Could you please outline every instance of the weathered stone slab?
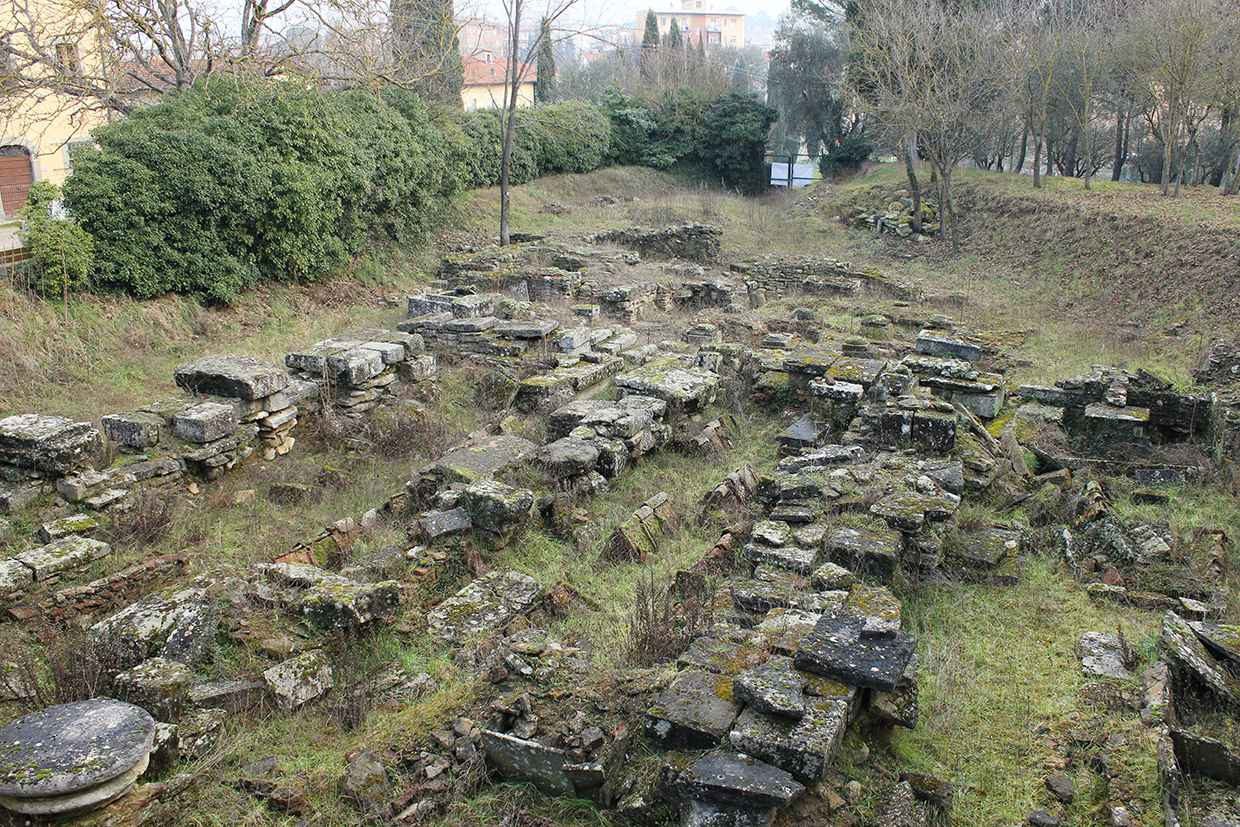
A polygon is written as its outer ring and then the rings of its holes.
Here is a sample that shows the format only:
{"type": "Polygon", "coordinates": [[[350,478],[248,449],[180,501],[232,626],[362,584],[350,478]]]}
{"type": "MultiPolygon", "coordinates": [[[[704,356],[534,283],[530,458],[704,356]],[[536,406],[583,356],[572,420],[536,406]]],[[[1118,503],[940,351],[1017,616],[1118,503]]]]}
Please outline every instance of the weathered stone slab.
{"type": "Polygon", "coordinates": [[[1078,647],[1082,670],[1086,676],[1109,678],[1119,680],[1133,680],[1133,675],[1124,664],[1123,650],[1117,635],[1111,633],[1095,632],[1086,632],[1081,636],[1078,647]]]}
{"type": "Polygon", "coordinates": [[[574,762],[567,752],[561,749],[545,746],[537,742],[485,729],[482,734],[482,742],[488,765],[502,778],[530,783],[549,795],[560,796],[575,796],[575,786],[564,769],[574,762]]]}
{"type": "Polygon", "coordinates": [[[887,588],[866,583],[855,583],[851,588],[844,606],[845,610],[863,619],[864,623],[861,633],[863,637],[885,637],[893,635],[902,628],[902,614],[901,603],[887,588]]]}
{"type": "Polygon", "coordinates": [[[442,475],[444,482],[472,482],[493,476],[500,471],[516,465],[536,451],[538,446],[526,439],[507,435],[498,435],[452,451],[442,457],[431,468],[442,475]]]}
{"type": "Polygon", "coordinates": [[[140,412],[103,415],[101,422],[105,436],[123,450],[140,451],[158,444],[163,421],[161,417],[152,413],[140,412]]]}
{"type": "Polygon", "coordinates": [[[803,717],[805,700],[803,693],[804,681],[803,674],[794,669],[790,657],[774,656],[761,665],[744,670],[734,678],[732,688],[735,699],[767,714],[797,719],[803,717]]]}
{"type": "Polygon", "coordinates": [[[730,743],[739,751],[755,757],[789,773],[800,782],[811,786],[823,780],[842,741],[850,716],[850,702],[842,698],[810,698],[804,703],[801,716],[794,718],[767,715],[754,708],[745,709],[729,734],[730,743]]]}
{"type": "Polygon", "coordinates": [[[682,366],[677,358],[672,357],[653,361],[634,369],[617,375],[613,382],[623,393],[654,397],[662,400],[676,410],[690,412],[697,410],[713,401],[719,382],[718,374],[699,368],[682,366]]]}
{"type": "Polygon", "coordinates": [[[206,444],[230,435],[239,427],[239,422],[235,408],[231,405],[214,402],[205,402],[188,407],[172,418],[173,431],[179,438],[195,444],[206,444]]]}
{"type": "Polygon", "coordinates": [[[0,597],[11,599],[22,595],[34,584],[34,575],[31,569],[17,560],[12,559],[0,560],[0,597]]]}
{"type": "Polygon", "coordinates": [[[99,559],[110,554],[112,550],[108,544],[89,538],[77,536],[68,536],[39,547],[25,551],[14,558],[30,569],[36,581],[44,581],[66,571],[81,567],[94,560],[99,559]]]}
{"type": "Polygon", "coordinates": [[[793,660],[797,668],[837,680],[848,685],[890,691],[895,689],[914,651],[914,638],[902,633],[881,637],[869,637],[862,634],[866,622],[861,618],[842,613],[823,616],[812,634],[806,638],[793,660]]]}
{"type": "Polygon", "coordinates": [[[287,710],[295,709],[322,696],[334,686],[333,670],[325,655],[321,651],[316,650],[303,653],[263,671],[263,676],[270,692],[280,706],[287,710]]]}
{"type": "Polygon", "coordinates": [[[174,373],[174,380],[178,386],[191,393],[249,400],[262,399],[283,390],[289,383],[287,372],[279,367],[248,356],[211,356],[177,367],[174,373]]]}
{"type": "Polygon", "coordinates": [[[1240,704],[1240,679],[1228,671],[1218,659],[1214,658],[1201,642],[1189,623],[1174,613],[1169,611],[1164,615],[1160,639],[1160,645],[1165,654],[1172,669],[1193,677],[1196,681],[1216,694],[1219,698],[1232,704],[1240,704]]]}
{"type": "Polygon", "coordinates": [[[468,584],[455,595],[442,602],[428,614],[428,629],[434,635],[448,642],[459,643],[482,634],[500,632],[514,618],[531,610],[542,596],[542,589],[532,577],[513,571],[493,571],[468,584]]]}
{"type": "Polygon", "coordinates": [[[915,349],[919,353],[935,356],[947,357],[964,360],[968,362],[978,362],[985,353],[980,345],[947,335],[941,331],[927,329],[922,331],[918,334],[915,344],[915,349]]]}
{"type": "Polygon", "coordinates": [[[41,416],[36,414],[21,414],[0,419],[0,462],[43,475],[58,476],[88,463],[97,456],[102,446],[101,433],[88,422],[76,422],[60,417],[41,416]]]}
{"type": "Polygon", "coordinates": [[[706,749],[719,743],[727,734],[741,709],[732,698],[732,677],[694,670],[687,670],[679,673],[668,687],[661,692],[645,715],[644,726],[648,735],[668,748],[706,749]]]}
{"type": "Polygon", "coordinates": [[[552,334],[559,326],[559,322],[552,320],[532,320],[528,321],[512,320],[510,321],[498,321],[491,329],[494,334],[505,338],[521,340],[541,340],[552,334]]]}
{"type": "Polygon", "coordinates": [[[823,542],[824,551],[831,561],[860,574],[874,577],[885,583],[890,582],[898,569],[902,544],[902,536],[898,531],[878,525],[869,528],[838,525],[828,529],[823,542]]]}
{"type": "Polygon", "coordinates": [[[151,594],[91,626],[91,632],[100,645],[116,655],[125,666],[132,666],[150,657],[166,657],[192,666],[204,660],[213,644],[219,619],[215,607],[202,589],[192,588],[174,592],[168,595],[151,594]]]}
{"type": "Polygon", "coordinates": [[[679,656],[677,663],[678,668],[711,672],[730,677],[745,669],[761,664],[767,659],[768,653],[758,641],[750,643],[721,640],[708,636],[700,636],[692,641],[686,651],[679,656]]]}
{"type": "Polygon", "coordinates": [[[192,673],[188,667],[179,662],[157,657],[145,661],[115,676],[114,690],[118,699],[140,706],[158,720],[164,722],[175,723],[183,712],[188,700],[188,691],[193,679],[192,673]]]}
{"type": "Polygon", "coordinates": [[[1233,671],[1240,669],[1240,625],[1199,622],[1190,622],[1188,625],[1211,652],[1218,657],[1231,662],[1233,671]]]}
{"type": "Polygon", "coordinates": [[[698,760],[680,775],[679,782],[691,797],[712,801],[759,807],[785,807],[802,794],[805,788],[787,772],[754,759],[728,752],[714,752],[698,760]]]}
{"type": "Polygon", "coordinates": [[[51,521],[40,526],[38,533],[39,537],[45,544],[74,535],[83,535],[88,534],[99,527],[98,521],[93,517],[87,514],[75,514],[51,521]]]}
{"type": "Polygon", "coordinates": [[[399,606],[401,597],[400,584],[394,580],[386,580],[373,583],[361,583],[339,577],[331,580],[317,583],[302,594],[297,604],[301,613],[315,627],[328,631],[356,630],[375,621],[392,617],[399,606]]]}
{"type": "Polygon", "coordinates": [[[808,574],[813,571],[819,552],[815,549],[805,549],[792,546],[773,547],[760,543],[750,543],[745,545],[744,552],[745,557],[752,562],[760,564],[764,563],[801,574],[808,574]]]}
{"type": "Polygon", "coordinates": [[[232,713],[242,712],[262,705],[267,695],[267,687],[264,682],[242,679],[226,679],[196,684],[190,687],[188,693],[188,701],[194,707],[204,709],[220,709],[232,713]]]}

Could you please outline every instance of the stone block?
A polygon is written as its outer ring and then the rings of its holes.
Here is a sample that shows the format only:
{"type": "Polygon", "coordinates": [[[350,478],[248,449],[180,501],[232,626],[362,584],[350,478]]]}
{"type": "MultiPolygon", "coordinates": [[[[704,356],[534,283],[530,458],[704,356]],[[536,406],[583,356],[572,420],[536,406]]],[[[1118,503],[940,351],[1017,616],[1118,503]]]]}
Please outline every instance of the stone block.
{"type": "Polygon", "coordinates": [[[234,406],[215,402],[203,402],[189,407],[174,416],[172,421],[174,434],[183,440],[200,445],[210,443],[233,434],[240,425],[234,406]]]}
{"type": "Polygon", "coordinates": [[[174,380],[178,386],[193,394],[218,396],[248,400],[262,399],[283,390],[289,383],[287,372],[277,366],[246,356],[211,356],[177,367],[174,373],[174,380]]]}
{"type": "Polygon", "coordinates": [[[719,743],[727,734],[740,711],[740,707],[732,698],[732,678],[692,669],[678,673],[669,686],[660,693],[645,715],[644,726],[648,735],[666,748],[707,749],[719,743]]]}
{"type": "Polygon", "coordinates": [[[158,444],[163,423],[163,418],[153,413],[141,412],[103,415],[101,422],[105,436],[122,450],[139,452],[158,444]]]}
{"type": "Polygon", "coordinates": [[[36,582],[41,582],[55,577],[63,572],[79,568],[110,554],[112,550],[108,544],[88,538],[77,536],[69,536],[21,553],[14,558],[23,565],[30,569],[36,582]]]}

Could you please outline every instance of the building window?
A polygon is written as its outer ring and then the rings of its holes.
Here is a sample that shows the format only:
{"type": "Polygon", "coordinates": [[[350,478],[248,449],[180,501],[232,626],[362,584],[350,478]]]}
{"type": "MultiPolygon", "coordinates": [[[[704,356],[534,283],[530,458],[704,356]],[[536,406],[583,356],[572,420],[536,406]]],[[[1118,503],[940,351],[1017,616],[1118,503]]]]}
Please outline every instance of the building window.
{"type": "Polygon", "coordinates": [[[63,74],[72,75],[80,74],[81,66],[76,43],[62,41],[55,44],[55,51],[57,67],[63,74]]]}
{"type": "Polygon", "coordinates": [[[96,148],[93,140],[78,140],[76,141],[70,141],[65,145],[66,168],[72,170],[75,166],[76,160],[83,150],[96,148]]]}

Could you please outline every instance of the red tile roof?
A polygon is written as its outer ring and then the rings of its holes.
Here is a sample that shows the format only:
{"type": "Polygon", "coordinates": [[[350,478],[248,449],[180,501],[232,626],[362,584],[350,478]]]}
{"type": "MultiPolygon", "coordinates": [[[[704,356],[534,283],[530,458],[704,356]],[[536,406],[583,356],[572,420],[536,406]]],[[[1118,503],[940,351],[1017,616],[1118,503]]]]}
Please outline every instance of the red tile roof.
{"type": "MultiPolygon", "coordinates": [[[[506,79],[507,60],[497,57],[489,61],[473,57],[464,57],[463,61],[464,67],[464,85],[469,86],[487,86],[504,84],[506,79]]],[[[532,63],[528,65],[522,83],[529,83],[536,82],[537,78],[536,66],[532,63]]]]}

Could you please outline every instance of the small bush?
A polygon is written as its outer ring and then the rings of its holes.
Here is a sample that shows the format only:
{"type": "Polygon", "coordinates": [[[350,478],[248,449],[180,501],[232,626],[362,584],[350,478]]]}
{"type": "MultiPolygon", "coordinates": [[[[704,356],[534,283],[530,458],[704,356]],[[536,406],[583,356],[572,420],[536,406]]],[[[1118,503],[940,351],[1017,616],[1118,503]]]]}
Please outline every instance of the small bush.
{"type": "Polygon", "coordinates": [[[176,502],[173,497],[146,490],[140,490],[134,497],[130,508],[123,511],[114,511],[110,523],[104,533],[109,543],[122,548],[138,548],[150,546],[168,536],[172,528],[176,513],[176,502]]]}
{"type": "Polygon", "coordinates": [[[53,207],[60,194],[56,187],[46,182],[38,182],[31,187],[27,203],[18,213],[22,223],[21,233],[23,244],[30,252],[29,275],[29,287],[40,295],[57,296],[86,287],[94,261],[94,239],[73,218],[53,217],[53,207]]]}
{"type": "Polygon", "coordinates": [[[686,649],[692,640],[705,632],[714,623],[708,600],[678,600],[674,587],[657,585],[652,571],[648,571],[637,580],[633,607],[629,619],[628,647],[626,657],[628,664],[639,666],[655,665],[676,657],[686,649]]]}
{"type": "Polygon", "coordinates": [[[122,670],[124,658],[120,652],[100,644],[90,636],[89,631],[70,623],[43,626],[33,634],[39,643],[27,640],[5,640],[6,660],[0,669],[0,690],[8,697],[20,699],[29,706],[38,709],[107,695],[111,690],[113,678],[122,670]]]}

